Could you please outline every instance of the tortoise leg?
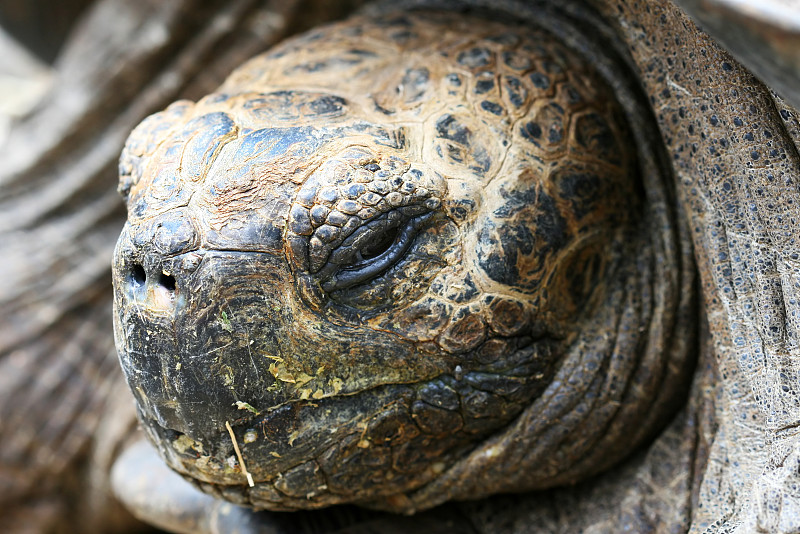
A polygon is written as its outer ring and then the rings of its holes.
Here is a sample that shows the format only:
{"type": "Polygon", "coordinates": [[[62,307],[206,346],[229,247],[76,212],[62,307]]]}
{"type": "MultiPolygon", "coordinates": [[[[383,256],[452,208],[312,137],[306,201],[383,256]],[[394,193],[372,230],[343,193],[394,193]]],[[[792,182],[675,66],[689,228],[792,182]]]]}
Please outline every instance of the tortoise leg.
{"type": "Polygon", "coordinates": [[[114,464],[112,472],[112,487],[118,499],[138,518],[145,522],[171,532],[209,532],[209,512],[216,504],[215,499],[198,491],[178,475],[167,468],[152,448],[145,441],[139,441],[127,449],[114,464]]]}
{"type": "Polygon", "coordinates": [[[133,444],[116,461],[112,470],[112,485],[114,493],[136,518],[169,532],[200,534],[234,533],[239,534],[278,534],[287,532],[283,527],[271,521],[268,514],[255,512],[217,499],[201,492],[167,467],[151,446],[143,440],[133,444]]]}

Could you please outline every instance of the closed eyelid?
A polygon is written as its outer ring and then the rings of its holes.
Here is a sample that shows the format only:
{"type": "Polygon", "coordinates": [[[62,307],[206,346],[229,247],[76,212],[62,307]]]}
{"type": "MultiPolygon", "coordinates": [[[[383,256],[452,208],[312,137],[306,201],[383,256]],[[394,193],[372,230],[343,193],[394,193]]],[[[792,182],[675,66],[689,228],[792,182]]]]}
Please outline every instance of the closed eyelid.
{"type": "Polygon", "coordinates": [[[415,236],[425,223],[432,217],[434,213],[430,212],[409,220],[400,230],[392,245],[384,252],[375,257],[352,268],[342,268],[334,271],[329,279],[322,282],[323,290],[330,291],[350,287],[369,280],[382,273],[397,262],[405,253],[413,242],[415,236]]]}

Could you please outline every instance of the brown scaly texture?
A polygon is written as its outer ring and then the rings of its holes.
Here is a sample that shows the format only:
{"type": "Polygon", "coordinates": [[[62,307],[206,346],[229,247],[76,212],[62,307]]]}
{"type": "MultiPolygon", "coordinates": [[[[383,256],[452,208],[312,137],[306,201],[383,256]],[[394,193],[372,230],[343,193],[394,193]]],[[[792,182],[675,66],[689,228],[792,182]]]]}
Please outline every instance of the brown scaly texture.
{"type": "Polygon", "coordinates": [[[667,147],[673,160],[681,193],[689,209],[715,359],[708,362],[719,378],[696,395],[695,406],[713,399],[715,427],[705,438],[710,445],[693,515],[693,530],[719,532],[794,532],[800,525],[796,485],[798,444],[794,430],[798,416],[796,333],[796,255],[797,215],[798,125],[796,111],[779,99],[703,34],[673,5],[653,3],[644,11],[637,3],[615,6],[614,26],[626,40],[652,104],[667,147]],[[691,46],[689,53],[680,51],[683,44],[691,46]]]}
{"type": "Polygon", "coordinates": [[[123,369],[137,400],[143,425],[168,463],[210,493],[259,508],[283,510],[352,502],[408,513],[452,500],[571,484],[609,468],[655,433],[678,402],[693,363],[695,314],[690,246],[644,99],[609,58],[583,54],[604,41],[581,40],[568,15],[552,8],[531,27],[439,12],[356,18],[291,40],[237,69],[220,89],[196,103],[182,101],[148,119],[132,133],[121,159],[121,188],[130,214],[115,255],[115,328],[123,369]],[[232,424],[255,486],[249,488],[226,424],[232,424]]]}
{"type": "Polygon", "coordinates": [[[798,527],[796,439],[792,433],[798,415],[794,356],[796,306],[793,259],[797,196],[794,180],[798,167],[796,110],[784,103],[703,34],[674,6],[666,2],[593,2],[614,33],[620,36],[650,101],[678,178],[679,190],[689,209],[710,334],[685,414],[654,443],[636,470],[611,476],[576,499],[574,492],[561,492],[543,507],[534,506],[530,514],[496,514],[503,504],[490,505],[483,516],[489,531],[500,525],[519,531],[556,532],[584,525],[613,533],[624,527],[641,532],[795,532],[798,527]],[[619,511],[608,513],[609,502],[618,503],[619,511]],[[544,516],[546,525],[530,527],[544,516]]]}

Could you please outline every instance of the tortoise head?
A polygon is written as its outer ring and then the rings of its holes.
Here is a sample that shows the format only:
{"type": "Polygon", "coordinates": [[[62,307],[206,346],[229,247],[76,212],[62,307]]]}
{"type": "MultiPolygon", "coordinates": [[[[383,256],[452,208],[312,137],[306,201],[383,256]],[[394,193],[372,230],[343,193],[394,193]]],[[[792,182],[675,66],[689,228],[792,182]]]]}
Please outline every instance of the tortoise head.
{"type": "Polygon", "coordinates": [[[584,57],[541,30],[473,20],[461,15],[428,14],[352,20],[292,40],[239,68],[217,92],[195,103],[182,101],[147,119],[133,132],[122,155],[120,187],[129,215],[114,256],[115,332],[120,359],[146,431],[170,466],[208,491],[238,502],[271,509],[313,508],[347,501],[407,512],[447,499],[572,482],[600,471],[635,448],[661,424],[685,378],[691,338],[671,339],[676,313],[691,317],[691,278],[666,186],[654,163],[656,156],[631,125],[631,101],[620,103],[609,81],[584,57]]]}

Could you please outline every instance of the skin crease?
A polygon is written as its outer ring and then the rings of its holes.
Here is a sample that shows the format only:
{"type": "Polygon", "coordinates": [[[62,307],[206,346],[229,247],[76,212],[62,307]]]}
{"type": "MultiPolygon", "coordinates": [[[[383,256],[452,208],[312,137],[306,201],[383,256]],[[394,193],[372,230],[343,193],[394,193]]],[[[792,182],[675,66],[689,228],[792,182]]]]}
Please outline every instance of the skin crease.
{"type": "Polygon", "coordinates": [[[617,103],[605,74],[549,33],[442,13],[357,19],[299,37],[242,66],[220,89],[197,103],[180,102],[146,120],[131,136],[121,159],[121,187],[130,216],[115,253],[115,328],[121,360],[145,429],[171,467],[195,480],[201,489],[241,504],[274,510],[313,508],[348,502],[411,513],[445,501],[576,483],[614,464],[661,427],[679,399],[693,363],[693,280],[687,244],[669,201],[672,193],[655,163],[661,156],[647,135],[641,136],[642,104],[635,95],[617,103]],[[248,486],[224,423],[232,423],[255,487],[248,486]],[[675,235],[654,235],[668,227],[675,235]]]}

